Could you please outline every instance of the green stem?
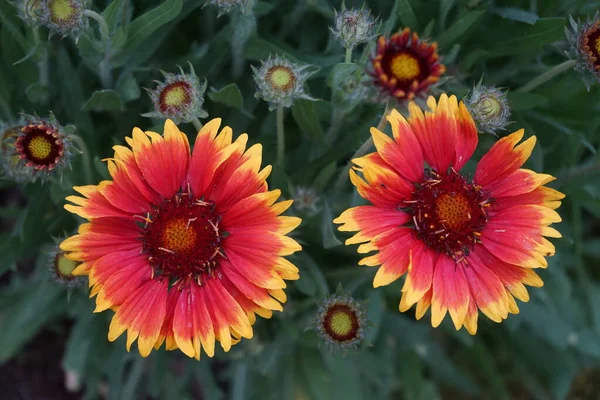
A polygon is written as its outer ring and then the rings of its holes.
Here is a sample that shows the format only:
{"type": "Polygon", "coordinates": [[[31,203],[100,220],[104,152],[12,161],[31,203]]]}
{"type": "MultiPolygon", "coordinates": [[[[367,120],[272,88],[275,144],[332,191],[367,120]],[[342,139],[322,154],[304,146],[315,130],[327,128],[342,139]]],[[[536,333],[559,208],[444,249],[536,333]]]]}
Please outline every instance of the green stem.
{"type": "Polygon", "coordinates": [[[347,48],[345,54],[345,63],[352,63],[352,52],[353,52],[352,48],[347,48]]]}
{"type": "Polygon", "coordinates": [[[99,76],[104,88],[108,88],[112,87],[112,78],[110,62],[111,52],[111,42],[107,23],[101,15],[91,10],[85,10],[84,15],[95,20],[98,23],[104,50],[104,58],[99,64],[99,76]]]}
{"type": "MultiPolygon", "coordinates": [[[[370,149],[373,145],[373,139],[370,135],[369,138],[353,155],[348,163],[343,170],[338,179],[334,187],[334,191],[337,192],[341,191],[343,188],[349,175],[349,171],[351,167],[353,159],[360,157],[366,154],[370,149]]],[[[385,110],[378,124],[377,129],[382,130],[385,125],[387,115],[391,112],[392,108],[391,103],[393,102],[390,100],[387,101],[385,110]]]]}
{"type": "MultiPolygon", "coordinates": [[[[44,45],[43,53],[37,64],[38,66],[39,81],[42,86],[47,87],[49,84],[49,72],[48,68],[49,60],[48,48],[44,45]]],[[[39,28],[38,27],[32,29],[35,45],[36,46],[43,46],[40,39],[39,28]]]]}
{"type": "Polygon", "coordinates": [[[284,106],[278,105],[276,113],[276,119],[277,141],[277,159],[276,161],[278,165],[283,166],[284,161],[285,149],[284,119],[284,106]]]}
{"type": "Polygon", "coordinates": [[[200,131],[202,129],[203,125],[200,120],[196,117],[194,117],[191,121],[197,131],[200,131]]]}
{"type": "Polygon", "coordinates": [[[79,135],[73,134],[72,137],[76,144],[83,157],[84,167],[84,171],[85,179],[87,184],[92,184],[93,182],[92,169],[90,155],[89,151],[83,139],[79,135]]]}
{"type": "Polygon", "coordinates": [[[571,69],[575,66],[576,62],[575,60],[568,60],[564,62],[555,66],[547,71],[543,73],[520,88],[515,91],[522,92],[529,92],[558,75],[566,71],[571,69]]]}

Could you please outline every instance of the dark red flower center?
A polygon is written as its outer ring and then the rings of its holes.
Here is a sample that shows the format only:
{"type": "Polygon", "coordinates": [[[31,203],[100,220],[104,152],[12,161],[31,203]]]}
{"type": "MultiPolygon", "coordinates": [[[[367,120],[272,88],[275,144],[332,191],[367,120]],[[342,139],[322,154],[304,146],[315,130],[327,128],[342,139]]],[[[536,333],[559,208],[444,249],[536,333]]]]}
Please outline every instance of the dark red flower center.
{"type": "Polygon", "coordinates": [[[428,75],[427,68],[427,63],[418,56],[407,50],[402,50],[399,52],[393,51],[385,52],[382,62],[382,68],[390,79],[397,79],[397,85],[401,87],[407,87],[415,80],[419,81],[423,79],[428,75]]]}
{"type": "Polygon", "coordinates": [[[192,87],[186,81],[177,81],[167,85],[160,93],[159,98],[159,107],[162,113],[171,113],[178,112],[183,108],[187,107],[191,102],[191,95],[192,87]]]}
{"type": "Polygon", "coordinates": [[[584,35],[584,45],[589,54],[594,58],[593,62],[595,66],[600,67],[600,23],[595,23],[584,35]]]}
{"type": "Polygon", "coordinates": [[[219,229],[220,217],[216,215],[214,204],[192,199],[188,194],[182,194],[164,202],[145,218],[145,227],[143,236],[144,250],[148,255],[149,260],[156,273],[167,277],[173,282],[190,277],[201,283],[204,274],[213,276],[219,257],[224,257],[221,246],[223,234],[219,229]]]}
{"type": "Polygon", "coordinates": [[[458,261],[468,255],[474,244],[478,242],[481,232],[487,221],[487,209],[490,205],[489,198],[478,186],[468,182],[463,176],[451,169],[446,175],[441,175],[432,170],[426,170],[422,181],[415,185],[416,189],[409,200],[404,201],[398,206],[411,214],[416,234],[429,247],[441,253],[447,254],[458,261]]]}
{"type": "Polygon", "coordinates": [[[32,166],[38,169],[45,169],[52,170],[60,160],[64,153],[64,145],[56,129],[46,125],[40,124],[31,124],[21,128],[21,135],[15,140],[15,148],[20,158],[26,161],[28,166],[32,166]]]}
{"type": "Polygon", "coordinates": [[[322,320],[322,326],[325,332],[329,335],[331,339],[340,342],[345,342],[353,340],[357,337],[359,328],[359,319],[355,310],[347,304],[334,304],[328,308],[322,320]]]}

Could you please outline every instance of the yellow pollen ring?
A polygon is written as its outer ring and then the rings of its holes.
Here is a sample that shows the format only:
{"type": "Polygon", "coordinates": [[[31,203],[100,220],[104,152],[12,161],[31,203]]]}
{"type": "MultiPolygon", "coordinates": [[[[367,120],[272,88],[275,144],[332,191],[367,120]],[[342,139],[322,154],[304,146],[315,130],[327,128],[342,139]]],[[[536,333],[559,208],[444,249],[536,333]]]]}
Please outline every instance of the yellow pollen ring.
{"type": "Polygon", "coordinates": [[[188,97],[186,89],[180,85],[172,87],[167,87],[163,93],[163,97],[165,105],[171,107],[175,107],[183,105],[188,102],[187,97],[188,97]]]}
{"type": "Polygon", "coordinates": [[[502,106],[498,100],[499,99],[497,99],[493,97],[485,97],[482,101],[481,105],[482,104],[484,108],[485,113],[486,113],[490,115],[500,115],[501,113],[502,106]]]}
{"type": "Polygon", "coordinates": [[[419,62],[415,57],[407,53],[402,53],[393,57],[390,64],[390,69],[392,73],[398,80],[407,81],[412,81],[420,75],[421,71],[420,67],[419,62]]]}
{"type": "Polygon", "coordinates": [[[161,234],[161,244],[163,248],[176,253],[182,253],[187,252],[193,249],[196,243],[197,233],[193,227],[189,226],[188,221],[181,219],[175,219],[168,222],[161,234]]]}
{"type": "Polygon", "coordinates": [[[269,82],[272,87],[280,90],[287,91],[291,89],[294,84],[296,79],[294,74],[290,68],[281,65],[277,65],[269,69],[267,73],[267,78],[269,82]]]}
{"type": "Polygon", "coordinates": [[[48,138],[43,136],[35,136],[29,143],[27,146],[30,153],[32,157],[38,160],[42,160],[47,158],[50,154],[52,150],[52,144],[48,138]]]}
{"type": "Polygon", "coordinates": [[[70,0],[48,0],[48,7],[50,11],[52,21],[56,22],[60,22],[68,20],[73,17],[76,11],[75,8],[70,0]]]}
{"type": "Polygon", "coordinates": [[[353,328],[353,320],[351,315],[347,311],[339,310],[335,310],[330,318],[330,328],[333,333],[338,336],[345,336],[351,333],[353,328]]]}
{"type": "Polygon", "coordinates": [[[436,211],[439,218],[445,226],[451,229],[455,229],[460,228],[471,219],[470,213],[471,209],[468,199],[462,194],[450,195],[452,194],[445,194],[440,196],[436,203],[436,211]]]}

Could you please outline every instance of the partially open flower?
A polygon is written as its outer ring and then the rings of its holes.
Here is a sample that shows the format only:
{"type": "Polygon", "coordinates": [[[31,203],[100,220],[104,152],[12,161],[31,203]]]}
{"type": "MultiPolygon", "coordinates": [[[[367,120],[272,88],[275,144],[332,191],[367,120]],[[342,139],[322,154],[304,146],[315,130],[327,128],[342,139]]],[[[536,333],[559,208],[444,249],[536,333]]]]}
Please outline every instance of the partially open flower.
{"type": "Polygon", "coordinates": [[[378,40],[376,53],[372,60],[372,69],[370,73],[374,79],[373,83],[381,88],[382,92],[399,100],[411,100],[416,96],[424,93],[429,86],[439,81],[440,77],[445,71],[445,66],[440,62],[437,50],[437,43],[430,43],[419,39],[417,33],[411,33],[410,28],[405,28],[402,32],[394,34],[387,40],[382,35],[378,40]]]}
{"type": "Polygon", "coordinates": [[[49,29],[51,33],[56,33],[62,37],[71,36],[76,39],[80,36],[81,32],[88,27],[88,20],[84,15],[87,5],[85,0],[40,0],[41,7],[40,10],[40,20],[42,25],[49,29]]]}
{"type": "Polygon", "coordinates": [[[56,171],[69,166],[71,155],[71,134],[74,129],[73,126],[62,127],[51,112],[49,117],[44,119],[37,116],[25,116],[25,123],[7,130],[4,134],[6,140],[3,144],[2,151],[5,160],[4,167],[7,174],[17,181],[34,181],[39,178],[47,179],[56,171]]]}
{"type": "Polygon", "coordinates": [[[335,28],[329,27],[334,35],[346,49],[352,49],[359,44],[373,39],[375,35],[375,31],[376,19],[371,16],[370,10],[360,9],[350,9],[339,12],[335,11],[335,28]]]}
{"type": "Polygon", "coordinates": [[[570,29],[565,27],[565,31],[570,47],[568,54],[576,59],[577,63],[574,69],[582,74],[583,80],[589,92],[592,82],[600,82],[600,15],[597,13],[590,21],[589,17],[585,23],[577,22],[570,16],[570,29]]]}
{"type": "Polygon", "coordinates": [[[259,69],[252,67],[257,88],[255,97],[260,98],[267,102],[271,111],[279,106],[291,107],[294,100],[299,98],[315,100],[304,92],[304,85],[307,79],[312,74],[305,71],[310,65],[300,66],[278,56],[274,58],[269,58],[265,63],[264,61],[259,69]]]}
{"type": "Polygon", "coordinates": [[[337,293],[324,301],[319,307],[315,320],[316,329],[324,342],[333,350],[341,350],[356,349],[364,338],[368,324],[365,306],[359,301],[346,294],[337,293]]]}
{"type": "Polygon", "coordinates": [[[498,131],[505,130],[510,123],[510,119],[511,112],[505,92],[495,87],[485,86],[480,82],[464,100],[466,106],[476,123],[479,132],[484,132],[496,135],[498,131]]]}
{"type": "Polygon", "coordinates": [[[142,114],[144,117],[166,119],[171,119],[177,124],[183,122],[187,123],[196,118],[205,118],[209,115],[202,108],[204,101],[204,95],[207,85],[206,79],[201,85],[191,64],[190,65],[190,74],[185,74],[179,66],[180,74],[175,74],[167,73],[161,71],[164,77],[163,82],[157,81],[158,85],[154,90],[147,90],[151,98],[154,105],[154,111],[150,113],[142,114]]]}

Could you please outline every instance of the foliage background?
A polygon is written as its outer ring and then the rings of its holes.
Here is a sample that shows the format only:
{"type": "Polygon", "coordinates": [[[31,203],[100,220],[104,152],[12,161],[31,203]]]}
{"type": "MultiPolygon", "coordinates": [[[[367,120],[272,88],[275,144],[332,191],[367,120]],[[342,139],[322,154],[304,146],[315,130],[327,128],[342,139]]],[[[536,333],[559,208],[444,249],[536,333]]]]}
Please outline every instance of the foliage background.
{"type": "MultiPolygon", "coordinates": [[[[600,351],[600,197],[598,149],[600,145],[600,92],[596,86],[588,93],[576,72],[570,70],[528,93],[514,90],[564,60],[564,28],[569,14],[584,18],[600,7],[599,0],[372,0],[367,3],[381,20],[384,33],[408,26],[438,42],[451,79],[442,89],[462,97],[483,74],[485,83],[508,88],[515,130],[522,127],[539,139],[528,168],[558,176],[555,186],[568,195],[559,211],[564,220],[557,228],[564,234],[547,270],[540,272],[546,286],[531,290],[531,302],[519,305],[522,312],[497,326],[482,316],[477,337],[454,331],[448,317],[439,329],[431,329],[427,318],[415,322],[413,312],[398,313],[401,281],[375,291],[371,285],[375,270],[357,266],[356,248],[340,245],[344,238],[332,228],[331,217],[361,200],[349,186],[335,197],[330,189],[352,153],[368,138],[368,127],[376,125],[384,107],[365,102],[340,118],[331,85],[343,59],[343,50],[328,30],[340,0],[258,1],[255,7],[256,32],[238,16],[226,15],[217,18],[217,9],[198,0],[97,0],[91,8],[107,18],[113,39],[109,81],[101,82],[99,66],[104,55],[97,45],[98,33],[95,21],[79,40],[51,38],[42,30],[40,43],[7,1],[0,2],[0,118],[11,121],[21,112],[45,114],[51,109],[63,124],[73,123],[89,149],[91,165],[78,155],[61,181],[18,186],[6,178],[1,179],[0,288],[0,389],[6,399],[108,398],[221,399],[599,399],[600,351]],[[141,87],[155,87],[151,80],[160,78],[159,69],[176,73],[176,66],[191,63],[200,77],[206,77],[210,87],[205,105],[210,117],[221,116],[236,134],[248,131],[251,142],[263,143],[265,164],[275,161],[275,114],[255,98],[250,66],[275,53],[319,68],[307,85],[318,102],[298,101],[285,115],[287,147],[285,168],[275,168],[270,180],[290,198],[296,185],[315,186],[320,196],[320,213],[306,217],[297,235],[306,250],[294,258],[301,271],[301,280],[290,284],[285,312],[256,323],[254,340],[241,342],[228,353],[218,352],[214,359],[190,360],[179,352],[157,351],[146,359],[125,351],[124,336],[111,345],[106,338],[110,313],[92,314],[93,304],[84,287],[69,291],[51,280],[42,248],[75,228],[78,221],[61,207],[73,184],[92,184],[109,176],[101,160],[136,126],[161,131],[161,121],[140,117],[153,106],[141,87]],[[317,303],[340,284],[357,298],[367,298],[371,329],[360,351],[336,356],[321,346],[314,331],[305,331],[315,313],[317,303]],[[76,394],[65,392],[63,372],[68,370],[80,377],[82,387],[76,394]],[[231,42],[243,48],[242,75],[233,75],[231,42]],[[326,136],[334,123],[340,133],[333,143],[326,136]],[[239,37],[247,30],[249,41],[239,44],[239,37]]],[[[363,64],[372,48],[372,43],[354,52],[355,61],[363,64]]],[[[491,135],[482,136],[476,159],[496,141],[491,135]]],[[[190,123],[180,127],[193,138],[194,129],[190,123]]],[[[346,1],[348,6],[361,6],[360,1],[346,1]]]]}

